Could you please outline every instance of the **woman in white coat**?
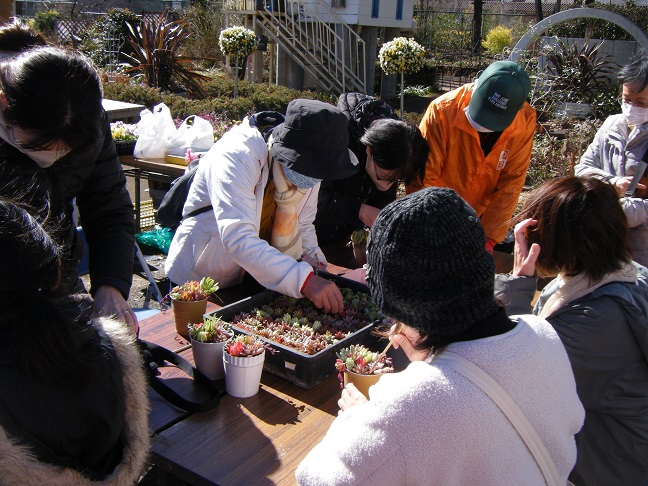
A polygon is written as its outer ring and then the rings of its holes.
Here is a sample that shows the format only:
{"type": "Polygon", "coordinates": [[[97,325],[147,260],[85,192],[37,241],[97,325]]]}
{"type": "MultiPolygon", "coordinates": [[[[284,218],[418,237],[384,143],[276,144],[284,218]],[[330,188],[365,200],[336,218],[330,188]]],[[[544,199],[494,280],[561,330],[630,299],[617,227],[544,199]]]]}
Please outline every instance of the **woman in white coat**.
{"type": "Polygon", "coordinates": [[[317,194],[321,180],[343,178],[357,172],[357,160],[348,149],[347,120],[343,113],[331,105],[315,100],[297,99],[289,103],[285,121],[264,135],[255,120],[248,117],[225,134],[201,160],[183,210],[184,219],[174,235],[164,269],[172,282],[179,283],[208,276],[216,280],[223,289],[242,282],[246,272],[265,287],[293,297],[306,296],[326,312],[340,312],[343,308],[341,293],[334,283],[314,275],[313,266],[325,268],[326,260],[318,245],[313,223],[317,209],[317,194]],[[274,224],[269,223],[275,237],[272,245],[260,236],[271,216],[276,216],[274,224]],[[269,215],[264,214],[264,206],[269,206],[265,191],[273,191],[277,211],[269,215]],[[213,209],[187,218],[194,210],[210,205],[213,209]],[[271,171],[275,189],[267,189],[271,171]]]}
{"type": "Polygon", "coordinates": [[[385,314],[405,325],[400,332],[393,328],[391,337],[395,347],[401,347],[413,362],[401,373],[385,374],[369,390],[369,401],[350,384],[344,389],[339,403],[342,409],[322,441],[307,456],[295,472],[300,485],[370,484],[375,485],[523,485],[564,484],[577,458],[574,437],[583,423],[584,411],[578,399],[569,360],[560,339],[547,321],[529,314],[509,318],[494,298],[495,263],[485,247],[486,236],[475,211],[450,188],[428,188],[394,201],[381,211],[369,233],[367,281],[373,299],[385,314]],[[538,464],[513,425],[487,393],[446,361],[450,355],[469,361],[487,373],[512,398],[540,438],[555,469],[555,483],[546,481],[538,464]]]}

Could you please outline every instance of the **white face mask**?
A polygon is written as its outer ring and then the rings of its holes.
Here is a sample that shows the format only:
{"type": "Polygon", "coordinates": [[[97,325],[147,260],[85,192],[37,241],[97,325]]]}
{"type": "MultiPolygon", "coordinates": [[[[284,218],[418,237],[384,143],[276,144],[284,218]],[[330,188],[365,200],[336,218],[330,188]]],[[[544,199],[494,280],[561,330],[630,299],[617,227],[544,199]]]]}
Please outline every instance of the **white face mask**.
{"type": "Polygon", "coordinates": [[[648,122],[648,108],[638,107],[626,103],[622,103],[622,112],[626,119],[628,124],[637,126],[648,122]]]}
{"type": "Polygon", "coordinates": [[[64,150],[55,149],[51,150],[39,150],[37,151],[23,148],[14,136],[13,131],[9,129],[4,118],[4,115],[0,111],[0,137],[8,143],[32,159],[40,168],[47,168],[52,166],[57,161],[69,153],[70,149],[64,150]]]}

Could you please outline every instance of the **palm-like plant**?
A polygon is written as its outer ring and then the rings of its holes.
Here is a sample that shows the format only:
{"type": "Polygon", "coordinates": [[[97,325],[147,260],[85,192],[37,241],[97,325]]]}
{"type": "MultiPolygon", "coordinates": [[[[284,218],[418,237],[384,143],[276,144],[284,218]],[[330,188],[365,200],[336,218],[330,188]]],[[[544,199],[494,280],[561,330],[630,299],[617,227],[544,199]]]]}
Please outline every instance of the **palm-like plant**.
{"type": "Polygon", "coordinates": [[[183,43],[191,34],[188,23],[183,20],[172,21],[165,18],[157,19],[144,18],[137,29],[130,25],[126,39],[135,52],[129,58],[134,67],[128,71],[138,71],[143,74],[149,86],[170,91],[178,85],[183,86],[191,95],[202,96],[203,90],[200,81],[209,79],[194,67],[191,59],[181,56],[179,50],[183,43]]]}
{"type": "Polygon", "coordinates": [[[561,93],[565,101],[588,101],[607,81],[606,75],[612,73],[616,66],[609,55],[600,52],[603,42],[591,44],[587,42],[580,48],[574,43],[568,44],[557,38],[556,46],[544,54],[548,62],[547,71],[552,82],[552,89],[561,93]]]}

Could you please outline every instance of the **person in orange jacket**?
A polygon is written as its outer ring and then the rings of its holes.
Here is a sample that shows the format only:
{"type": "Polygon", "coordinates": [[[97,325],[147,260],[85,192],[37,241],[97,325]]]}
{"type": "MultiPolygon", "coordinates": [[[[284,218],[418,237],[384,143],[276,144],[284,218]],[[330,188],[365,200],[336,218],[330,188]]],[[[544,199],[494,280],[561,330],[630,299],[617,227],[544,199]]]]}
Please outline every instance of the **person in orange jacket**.
{"type": "Polygon", "coordinates": [[[498,61],[486,68],[476,81],[444,94],[431,102],[420,124],[420,129],[430,146],[423,184],[414,183],[407,186],[408,193],[430,186],[453,188],[474,210],[480,218],[487,237],[486,247],[492,253],[493,247],[504,239],[509,228],[509,224],[523,186],[529,164],[536,123],[536,112],[526,100],[530,89],[530,80],[523,68],[512,61],[498,61]]]}

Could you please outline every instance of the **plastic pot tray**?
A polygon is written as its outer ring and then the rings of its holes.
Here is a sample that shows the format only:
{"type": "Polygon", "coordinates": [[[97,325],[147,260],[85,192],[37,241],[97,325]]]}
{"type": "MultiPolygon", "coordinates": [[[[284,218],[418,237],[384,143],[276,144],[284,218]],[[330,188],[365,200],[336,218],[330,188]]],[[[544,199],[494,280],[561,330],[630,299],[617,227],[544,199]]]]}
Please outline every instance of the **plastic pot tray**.
{"type": "MultiPolygon", "coordinates": [[[[330,374],[335,372],[335,366],[336,354],[339,349],[355,344],[368,344],[370,340],[370,331],[378,321],[367,325],[353,333],[337,343],[313,355],[309,355],[262,337],[259,337],[273,347],[277,352],[273,354],[266,351],[264,370],[281,377],[303,388],[311,388],[319,383],[330,374]]],[[[237,313],[250,311],[269,302],[281,294],[274,291],[267,290],[260,293],[223,307],[204,316],[216,316],[229,323],[237,313]]],[[[368,289],[366,285],[330,274],[324,274],[326,278],[332,280],[339,286],[367,293],[368,289]]],[[[232,329],[238,334],[250,334],[250,332],[232,324],[232,329]]]]}

